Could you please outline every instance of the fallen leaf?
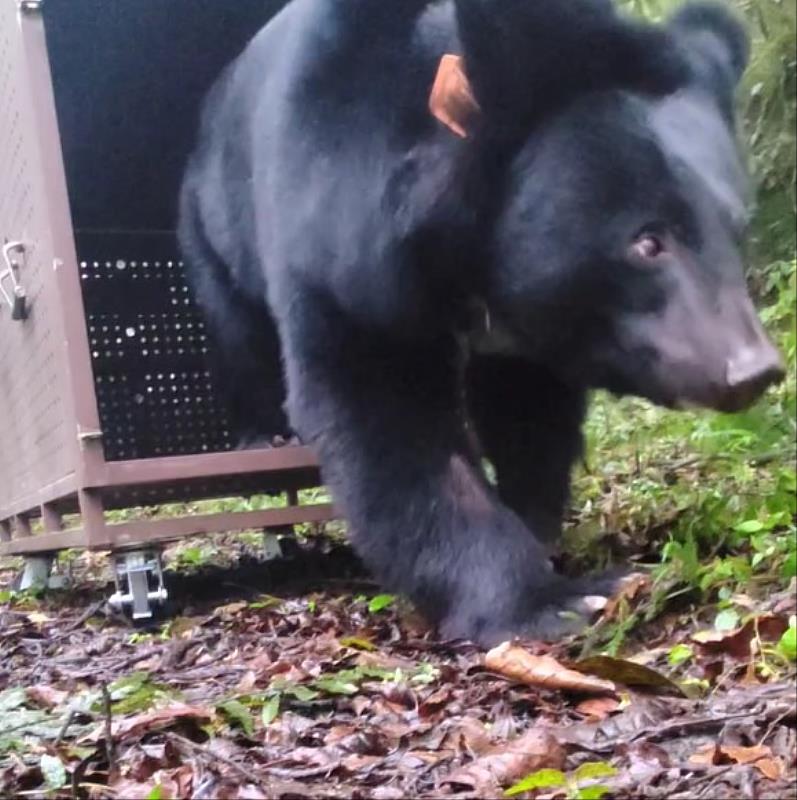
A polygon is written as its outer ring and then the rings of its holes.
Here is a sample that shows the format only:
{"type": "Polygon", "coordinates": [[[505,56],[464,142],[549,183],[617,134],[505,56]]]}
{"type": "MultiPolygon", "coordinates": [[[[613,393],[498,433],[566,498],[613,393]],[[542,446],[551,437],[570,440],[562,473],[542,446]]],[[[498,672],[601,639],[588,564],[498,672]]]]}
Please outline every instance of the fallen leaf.
{"type": "Polygon", "coordinates": [[[378,649],[368,638],[353,636],[348,636],[340,639],[340,645],[343,647],[347,647],[353,649],[365,651],[374,651],[378,649]]]}
{"type": "Polygon", "coordinates": [[[683,696],[683,692],[678,685],[662,674],[651,668],[636,662],[600,655],[583,659],[573,664],[576,670],[627,686],[664,688],[683,696]]]}
{"type": "MultiPolygon", "coordinates": [[[[138,714],[113,723],[112,733],[115,738],[135,737],[152,730],[166,728],[178,721],[185,720],[192,720],[199,724],[210,722],[214,716],[213,711],[207,708],[177,703],[165,707],[138,714]]],[[[105,733],[104,723],[96,728],[87,738],[92,741],[96,741],[104,737],[105,733]]]]}
{"type": "Polygon", "coordinates": [[[634,573],[629,575],[623,580],[620,588],[613,596],[609,598],[605,606],[601,617],[602,621],[610,621],[615,617],[619,607],[622,603],[635,599],[642,589],[650,584],[650,576],[643,573],[634,573]]]}
{"type": "Polygon", "coordinates": [[[742,626],[729,631],[715,630],[701,631],[693,634],[692,640],[696,642],[702,651],[707,654],[726,654],[743,661],[750,657],[750,644],[758,637],[765,641],[776,641],[788,628],[788,621],[786,617],[774,615],[764,615],[749,620],[742,626]]]}
{"type": "Polygon", "coordinates": [[[537,656],[518,646],[506,642],[489,651],[485,657],[484,663],[486,668],[522,683],[549,689],[598,694],[615,693],[616,687],[613,682],[594,677],[565,667],[549,655],[537,656]]]}
{"type": "Polygon", "coordinates": [[[761,744],[753,746],[739,746],[710,744],[691,756],[689,760],[693,764],[714,765],[731,763],[751,765],[770,780],[776,780],[782,777],[785,772],[785,763],[778,757],[773,755],[770,747],[761,744]]]}
{"type": "Polygon", "coordinates": [[[236,692],[242,694],[248,694],[253,690],[257,683],[257,674],[252,670],[247,670],[238,683],[236,687],[236,692]]]}
{"type": "Polygon", "coordinates": [[[689,757],[689,762],[698,765],[714,765],[720,763],[721,756],[718,748],[716,744],[712,743],[703,747],[689,757]]]}
{"type": "Polygon", "coordinates": [[[221,712],[226,718],[228,723],[233,727],[237,727],[243,730],[246,735],[250,737],[254,734],[254,720],[250,711],[244,704],[234,698],[217,704],[217,710],[221,712]]]}
{"type": "Polygon", "coordinates": [[[123,778],[109,785],[116,797],[127,800],[171,800],[175,798],[189,796],[181,793],[178,781],[173,778],[170,770],[160,770],[153,775],[151,779],[145,782],[139,782],[129,778],[123,778]]]}
{"type": "Polygon", "coordinates": [[[383,757],[379,756],[359,754],[355,753],[342,758],[341,763],[342,768],[351,773],[355,773],[372,767],[383,760],[383,757]]]}
{"type": "Polygon", "coordinates": [[[758,770],[766,777],[771,780],[777,780],[783,776],[785,772],[785,766],[783,762],[780,758],[773,757],[771,758],[763,758],[753,762],[752,766],[758,770]]]}
{"type": "Polygon", "coordinates": [[[478,720],[465,717],[456,727],[447,733],[440,743],[438,750],[451,752],[458,757],[464,753],[472,757],[479,756],[491,749],[490,735],[484,725],[478,720]]]}
{"type": "Polygon", "coordinates": [[[748,764],[756,761],[766,756],[772,756],[771,750],[768,746],[762,745],[754,746],[720,746],[721,753],[737,763],[744,764],[748,764]]]}
{"type": "Polygon", "coordinates": [[[492,748],[468,765],[443,778],[443,782],[449,784],[459,784],[471,787],[483,796],[494,796],[495,787],[505,786],[532,772],[542,769],[559,769],[563,766],[565,758],[565,749],[550,731],[533,727],[514,740],[492,748]]]}
{"type": "Polygon", "coordinates": [[[60,705],[65,701],[68,696],[68,692],[60,690],[48,685],[36,685],[25,688],[25,694],[28,700],[40,708],[51,709],[60,705]]]}
{"type": "Polygon", "coordinates": [[[217,607],[214,613],[221,618],[230,617],[235,615],[248,607],[248,603],[244,601],[238,601],[217,607]]]}
{"type": "Polygon", "coordinates": [[[620,708],[621,703],[618,699],[611,697],[597,697],[595,698],[589,698],[578,703],[575,708],[576,711],[595,720],[600,720],[604,719],[612,713],[620,708]]]}
{"type": "Polygon", "coordinates": [[[62,761],[59,757],[45,753],[41,756],[40,763],[40,767],[47,790],[56,790],[60,789],[66,784],[67,778],[66,770],[62,761]]]}

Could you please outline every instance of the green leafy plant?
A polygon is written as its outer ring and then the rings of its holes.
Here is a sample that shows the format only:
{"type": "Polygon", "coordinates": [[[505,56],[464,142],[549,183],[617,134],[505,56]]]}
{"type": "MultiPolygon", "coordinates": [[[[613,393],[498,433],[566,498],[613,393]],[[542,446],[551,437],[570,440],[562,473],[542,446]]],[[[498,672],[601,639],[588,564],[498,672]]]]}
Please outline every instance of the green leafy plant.
{"type": "Polygon", "coordinates": [[[538,789],[550,789],[559,788],[563,789],[568,800],[598,800],[610,791],[609,787],[594,782],[603,778],[612,777],[617,774],[617,770],[606,762],[588,762],[581,765],[573,772],[566,774],[560,770],[550,769],[539,770],[523,778],[503,793],[507,798],[538,789]]]}
{"type": "Polygon", "coordinates": [[[231,727],[236,727],[242,729],[246,736],[251,737],[254,733],[255,723],[250,709],[240,699],[229,699],[216,705],[217,710],[226,718],[231,727]]]}
{"type": "Polygon", "coordinates": [[[373,597],[368,604],[368,611],[371,613],[377,613],[391,606],[395,602],[396,598],[394,595],[388,594],[380,594],[373,597]]]}
{"type": "Polygon", "coordinates": [[[67,781],[67,774],[66,769],[62,761],[59,757],[44,753],[40,759],[40,767],[46,788],[51,791],[58,790],[64,787],[67,781]]]}
{"type": "MultiPolygon", "coordinates": [[[[168,687],[153,682],[147,672],[139,671],[119,679],[108,686],[110,696],[112,704],[111,708],[114,714],[123,714],[144,711],[150,708],[157,702],[166,698],[174,697],[175,693],[168,687]]],[[[100,712],[100,699],[95,699],[93,707],[95,711],[100,712]]]]}
{"type": "Polygon", "coordinates": [[[791,616],[788,628],[783,634],[778,643],[778,651],[790,661],[797,661],[797,617],[791,616]]]}

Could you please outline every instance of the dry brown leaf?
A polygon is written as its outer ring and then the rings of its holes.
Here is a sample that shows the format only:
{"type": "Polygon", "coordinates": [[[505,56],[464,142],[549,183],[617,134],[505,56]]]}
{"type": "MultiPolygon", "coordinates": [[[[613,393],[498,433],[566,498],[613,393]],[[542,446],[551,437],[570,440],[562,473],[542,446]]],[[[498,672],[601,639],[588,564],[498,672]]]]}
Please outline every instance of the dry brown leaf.
{"type": "Polygon", "coordinates": [[[616,685],[611,681],[601,679],[566,668],[555,659],[549,655],[537,656],[518,646],[505,642],[486,653],[484,664],[486,668],[522,683],[543,688],[595,694],[612,694],[616,692],[616,685]]]}
{"type": "Polygon", "coordinates": [[[714,765],[720,763],[721,756],[718,748],[716,744],[712,743],[701,748],[689,757],[689,762],[698,765],[714,765]]]}
{"type": "Polygon", "coordinates": [[[483,723],[476,719],[465,717],[453,728],[446,733],[434,749],[441,754],[461,757],[463,753],[473,758],[481,755],[491,749],[492,742],[489,734],[483,723]]]}
{"type": "Polygon", "coordinates": [[[783,761],[772,753],[771,749],[767,746],[761,744],[754,746],[724,746],[720,748],[721,753],[729,759],[740,764],[751,764],[766,777],[772,780],[776,780],[784,775],[785,767],[783,761]]]}
{"type": "Polygon", "coordinates": [[[514,740],[491,748],[483,755],[465,767],[457,770],[449,776],[443,779],[443,783],[454,783],[471,787],[483,796],[495,796],[495,788],[508,785],[528,774],[544,768],[559,769],[564,765],[565,750],[556,737],[548,730],[532,728],[514,740]]]}
{"type": "Polygon", "coordinates": [[[255,687],[257,683],[257,674],[252,670],[247,670],[243,675],[236,687],[237,693],[246,694],[252,691],[255,687]]]}
{"type": "Polygon", "coordinates": [[[751,765],[770,780],[776,780],[782,777],[785,771],[785,765],[781,758],[774,756],[770,748],[766,745],[744,746],[720,745],[710,744],[691,756],[689,760],[692,764],[713,765],[733,763],[751,765]]]}
{"type": "MultiPolygon", "coordinates": [[[[207,708],[177,703],[132,716],[113,723],[112,732],[114,738],[134,737],[154,729],[160,729],[168,727],[177,721],[190,719],[200,723],[210,722],[214,716],[213,711],[207,708]]],[[[105,731],[104,722],[88,735],[89,740],[96,741],[104,737],[105,731]]]]}
{"type": "Polygon", "coordinates": [[[602,621],[610,621],[615,617],[621,603],[635,599],[642,589],[650,584],[650,577],[643,573],[634,573],[629,575],[623,580],[620,588],[613,596],[609,598],[604,608],[601,617],[602,621]]]}
{"type": "Polygon", "coordinates": [[[785,766],[782,760],[777,757],[766,757],[753,762],[752,766],[758,770],[766,777],[771,780],[777,780],[783,776],[785,772],[785,766]]]}
{"type": "MultiPolygon", "coordinates": [[[[123,778],[109,785],[116,797],[128,800],[145,800],[152,795],[153,791],[158,787],[159,795],[163,800],[170,800],[191,795],[181,794],[179,783],[173,777],[170,770],[162,770],[153,774],[150,779],[144,782],[140,782],[130,778],[123,778]]],[[[191,767],[186,765],[189,770],[193,771],[191,767]]]]}
{"type": "Polygon", "coordinates": [[[750,644],[758,637],[765,641],[776,641],[788,628],[788,620],[785,616],[771,615],[765,615],[749,620],[741,627],[731,631],[701,631],[693,635],[692,639],[705,654],[726,654],[741,660],[747,660],[750,656],[750,644]]]}
{"type": "Polygon", "coordinates": [[[454,733],[461,748],[467,751],[472,755],[480,755],[488,750],[491,745],[490,735],[485,726],[482,722],[476,719],[464,717],[454,733]]]}
{"type": "Polygon", "coordinates": [[[215,609],[215,615],[221,618],[228,618],[237,614],[248,607],[248,603],[245,601],[238,601],[220,606],[215,609]]]}
{"type": "Polygon", "coordinates": [[[371,768],[385,759],[381,756],[379,756],[354,753],[350,755],[346,756],[341,759],[341,767],[350,773],[355,773],[361,770],[365,770],[371,768]]]}
{"type": "Polygon", "coordinates": [[[754,746],[721,746],[720,751],[731,760],[741,764],[746,764],[754,762],[764,757],[772,756],[771,750],[768,746],[762,745],[754,746]]]}
{"type": "Polygon", "coordinates": [[[60,690],[48,685],[35,685],[25,689],[26,698],[39,707],[46,709],[51,709],[63,703],[68,696],[68,692],[60,690]]]}
{"type": "Polygon", "coordinates": [[[595,698],[589,698],[578,703],[575,708],[576,711],[589,717],[596,720],[600,720],[604,719],[612,713],[620,708],[620,700],[612,697],[597,697],[595,698]]]}

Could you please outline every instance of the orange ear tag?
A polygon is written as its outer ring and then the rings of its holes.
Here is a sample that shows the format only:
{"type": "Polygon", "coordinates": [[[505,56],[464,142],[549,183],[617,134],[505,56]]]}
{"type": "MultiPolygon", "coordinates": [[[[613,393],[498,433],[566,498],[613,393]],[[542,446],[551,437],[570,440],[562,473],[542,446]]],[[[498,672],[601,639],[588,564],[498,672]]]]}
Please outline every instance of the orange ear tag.
{"type": "Polygon", "coordinates": [[[429,107],[431,114],[459,137],[467,138],[469,121],[481,110],[472,92],[469,81],[462,66],[462,59],[459,55],[445,54],[441,58],[435,80],[429,98],[429,107]]]}

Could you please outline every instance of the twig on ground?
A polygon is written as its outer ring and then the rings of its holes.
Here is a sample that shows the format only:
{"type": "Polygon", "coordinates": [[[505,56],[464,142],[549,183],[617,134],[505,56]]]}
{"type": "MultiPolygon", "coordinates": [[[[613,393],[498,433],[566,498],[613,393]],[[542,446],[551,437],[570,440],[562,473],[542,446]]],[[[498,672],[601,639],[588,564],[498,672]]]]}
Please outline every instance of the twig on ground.
{"type": "MultiPolygon", "coordinates": [[[[732,769],[735,765],[731,764],[720,768],[720,769],[710,776],[708,784],[696,797],[698,798],[709,797],[712,796],[708,793],[713,790],[720,779],[732,769]]],[[[699,781],[693,781],[690,789],[693,793],[696,783],[702,783],[705,778],[704,778],[699,781]]]]}
{"type": "Polygon", "coordinates": [[[65,737],[69,728],[74,720],[77,713],[76,709],[71,709],[65,721],[60,730],[54,743],[56,747],[60,744],[65,737]]]}
{"type": "Polygon", "coordinates": [[[264,786],[263,780],[247,768],[219,753],[213,751],[202,745],[198,744],[187,738],[171,732],[167,734],[169,739],[175,742],[178,746],[189,750],[195,754],[207,760],[214,760],[224,764],[232,769],[249,782],[259,786],[264,786]]]}
{"type": "Polygon", "coordinates": [[[273,767],[268,768],[269,773],[274,775],[279,778],[299,780],[314,777],[324,776],[328,775],[340,766],[341,762],[340,760],[329,764],[310,767],[293,769],[289,768],[273,767]]]}
{"type": "Polygon", "coordinates": [[[772,733],[776,727],[788,717],[793,716],[795,711],[794,706],[790,706],[784,711],[777,715],[772,721],[757,743],[757,746],[761,746],[772,733]]]}
{"type": "Polygon", "coordinates": [[[757,710],[742,712],[713,717],[702,717],[679,721],[655,727],[647,727],[637,732],[628,739],[634,741],[640,738],[659,738],[669,734],[692,728],[714,727],[719,723],[735,719],[747,718],[757,716],[757,710]]]}
{"type": "Polygon", "coordinates": [[[52,639],[52,641],[57,641],[62,639],[79,628],[89,619],[97,613],[105,604],[105,599],[89,605],[74,622],[69,625],[59,634],[52,639]]]}
{"type": "Polygon", "coordinates": [[[115,765],[115,750],[112,729],[112,713],[111,696],[106,683],[102,682],[100,686],[102,696],[105,734],[105,747],[108,764],[108,773],[110,775],[115,765]]]}

